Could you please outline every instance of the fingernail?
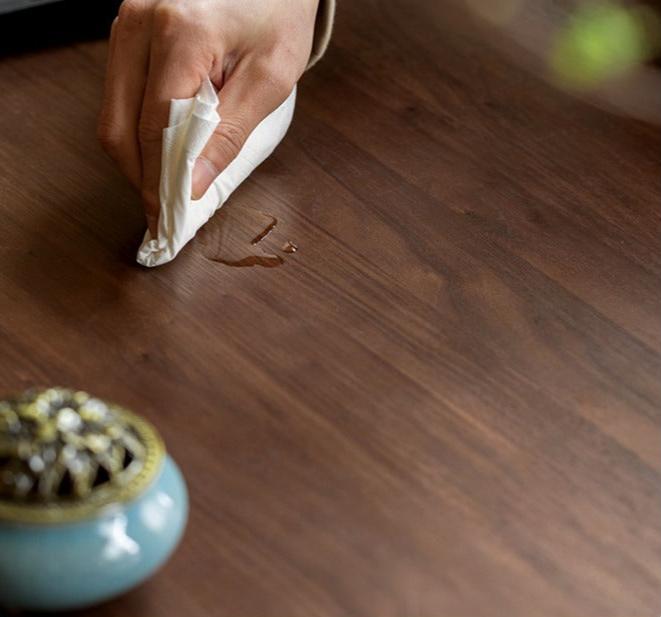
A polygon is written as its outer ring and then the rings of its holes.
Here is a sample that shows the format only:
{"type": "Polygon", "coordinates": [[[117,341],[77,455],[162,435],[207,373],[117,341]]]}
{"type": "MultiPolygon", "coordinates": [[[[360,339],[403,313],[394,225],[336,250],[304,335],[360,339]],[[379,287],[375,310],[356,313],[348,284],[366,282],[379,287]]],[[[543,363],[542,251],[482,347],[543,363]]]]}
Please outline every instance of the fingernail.
{"type": "Polygon", "coordinates": [[[202,197],[210,185],[215,179],[218,174],[218,172],[213,164],[207,159],[201,156],[197,160],[194,166],[192,177],[192,198],[197,200],[202,197]]]}

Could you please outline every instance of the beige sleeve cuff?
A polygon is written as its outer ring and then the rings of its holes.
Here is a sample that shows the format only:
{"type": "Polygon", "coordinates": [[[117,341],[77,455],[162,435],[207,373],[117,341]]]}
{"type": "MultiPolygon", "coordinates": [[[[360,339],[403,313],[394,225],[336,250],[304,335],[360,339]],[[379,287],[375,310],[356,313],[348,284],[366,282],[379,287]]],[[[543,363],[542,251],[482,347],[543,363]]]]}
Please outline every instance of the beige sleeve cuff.
{"type": "Polygon", "coordinates": [[[333,26],[335,11],[336,0],[319,0],[312,49],[307,68],[312,67],[323,55],[329,43],[333,26]]]}

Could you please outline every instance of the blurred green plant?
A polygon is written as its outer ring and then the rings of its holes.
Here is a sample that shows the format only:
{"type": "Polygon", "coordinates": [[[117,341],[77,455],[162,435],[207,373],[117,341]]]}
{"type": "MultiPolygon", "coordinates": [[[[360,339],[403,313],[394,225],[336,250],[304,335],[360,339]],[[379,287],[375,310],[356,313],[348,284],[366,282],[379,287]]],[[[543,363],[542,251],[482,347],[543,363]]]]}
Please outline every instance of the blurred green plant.
{"type": "Polygon", "coordinates": [[[564,27],[557,32],[549,55],[549,66],[555,79],[565,86],[583,90],[591,89],[610,79],[620,76],[639,64],[651,58],[659,49],[658,45],[661,20],[653,9],[644,5],[625,6],[611,2],[581,5],[577,8],[564,27]]]}

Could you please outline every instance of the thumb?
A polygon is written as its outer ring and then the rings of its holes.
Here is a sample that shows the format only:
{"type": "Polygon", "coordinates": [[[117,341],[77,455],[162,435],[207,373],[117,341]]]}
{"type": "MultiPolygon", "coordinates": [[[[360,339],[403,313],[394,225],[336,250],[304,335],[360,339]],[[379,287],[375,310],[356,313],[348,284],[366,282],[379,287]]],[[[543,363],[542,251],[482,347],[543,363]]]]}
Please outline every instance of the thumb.
{"type": "Polygon", "coordinates": [[[285,101],[295,84],[295,80],[281,79],[266,67],[257,71],[254,67],[241,71],[237,69],[219,92],[220,104],[218,110],[221,120],[195,164],[192,179],[192,199],[200,199],[220,173],[225,169],[238,154],[250,134],[263,119],[285,101]]]}

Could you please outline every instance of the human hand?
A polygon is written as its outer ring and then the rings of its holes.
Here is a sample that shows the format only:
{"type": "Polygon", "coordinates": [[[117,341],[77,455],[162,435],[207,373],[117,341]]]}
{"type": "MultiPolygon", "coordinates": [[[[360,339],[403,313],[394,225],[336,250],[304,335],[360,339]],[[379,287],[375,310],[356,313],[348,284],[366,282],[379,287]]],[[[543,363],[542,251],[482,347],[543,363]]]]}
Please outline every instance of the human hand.
{"type": "Polygon", "coordinates": [[[102,145],[141,194],[150,231],[155,237],[158,220],[162,130],[167,126],[170,99],[193,97],[207,75],[219,90],[221,122],[194,166],[192,198],[199,199],[221,171],[233,160],[256,125],[286,99],[306,67],[311,49],[318,0],[124,0],[112,28],[104,98],[98,126],[98,135],[102,145]]]}

